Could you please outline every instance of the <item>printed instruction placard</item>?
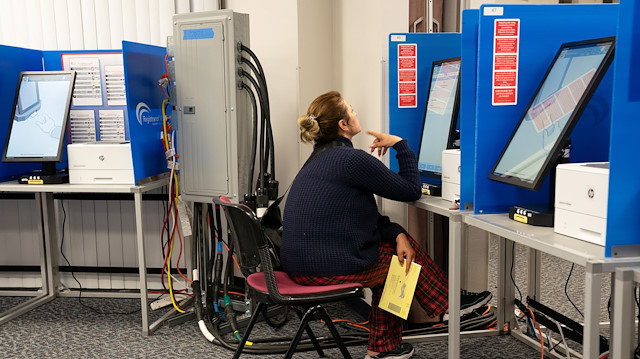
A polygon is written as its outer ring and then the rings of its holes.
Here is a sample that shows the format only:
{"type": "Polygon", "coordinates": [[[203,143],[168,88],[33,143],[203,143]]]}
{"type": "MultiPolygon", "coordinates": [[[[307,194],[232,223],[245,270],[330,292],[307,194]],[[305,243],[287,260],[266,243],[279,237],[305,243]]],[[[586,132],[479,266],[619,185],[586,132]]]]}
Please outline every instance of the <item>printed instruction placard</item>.
{"type": "Polygon", "coordinates": [[[398,108],[417,108],[417,44],[404,44],[398,44],[397,50],[398,76],[398,108]]]}
{"type": "Polygon", "coordinates": [[[379,305],[380,308],[406,320],[408,316],[416,287],[421,268],[421,265],[412,262],[408,273],[406,273],[406,263],[401,265],[398,258],[396,254],[392,258],[379,305]]]}
{"type": "Polygon", "coordinates": [[[519,51],[520,19],[495,19],[494,28],[494,46],[493,57],[492,80],[492,105],[496,106],[503,105],[517,105],[517,100],[519,51]]]}

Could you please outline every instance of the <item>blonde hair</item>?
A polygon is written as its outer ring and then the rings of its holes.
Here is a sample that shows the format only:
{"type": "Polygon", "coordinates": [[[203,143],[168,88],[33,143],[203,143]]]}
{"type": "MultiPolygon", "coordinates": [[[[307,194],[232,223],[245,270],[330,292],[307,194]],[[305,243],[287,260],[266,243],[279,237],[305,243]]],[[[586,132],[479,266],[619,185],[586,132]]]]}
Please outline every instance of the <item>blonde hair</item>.
{"type": "Polygon", "coordinates": [[[331,91],[319,96],[310,103],[307,113],[298,118],[298,124],[300,128],[300,137],[302,142],[309,143],[321,141],[330,141],[339,137],[339,129],[338,122],[343,119],[348,120],[349,118],[347,105],[339,92],[335,91],[331,91]]]}

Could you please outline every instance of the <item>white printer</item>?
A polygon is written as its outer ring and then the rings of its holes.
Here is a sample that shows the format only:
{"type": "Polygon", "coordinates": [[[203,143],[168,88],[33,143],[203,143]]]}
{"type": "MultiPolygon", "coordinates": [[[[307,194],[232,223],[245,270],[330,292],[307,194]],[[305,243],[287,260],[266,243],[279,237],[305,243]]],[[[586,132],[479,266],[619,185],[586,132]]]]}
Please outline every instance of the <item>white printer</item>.
{"type": "Polygon", "coordinates": [[[105,143],[97,142],[95,143],[89,143],[71,144],[67,146],[69,170],[69,184],[126,184],[135,185],[131,147],[130,142],[120,143],[105,143]]]}
{"type": "Polygon", "coordinates": [[[460,149],[449,149],[442,152],[442,199],[447,200],[452,202],[460,200],[460,174],[461,154],[460,149]]]}
{"type": "Polygon", "coordinates": [[[594,163],[574,163],[558,165],[556,171],[555,206],[554,232],[604,246],[606,233],[609,172],[609,162],[596,162],[594,163]]]}

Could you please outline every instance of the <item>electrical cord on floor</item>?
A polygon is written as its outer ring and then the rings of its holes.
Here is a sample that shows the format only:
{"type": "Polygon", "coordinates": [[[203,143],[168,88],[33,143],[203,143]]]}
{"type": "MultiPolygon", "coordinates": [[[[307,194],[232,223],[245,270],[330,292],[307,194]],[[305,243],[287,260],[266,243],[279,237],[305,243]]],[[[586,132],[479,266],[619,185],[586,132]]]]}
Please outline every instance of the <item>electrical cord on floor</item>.
{"type": "Polygon", "coordinates": [[[565,283],[564,290],[566,296],[569,301],[575,309],[580,315],[580,316],[584,318],[584,317],[583,313],[582,313],[571,299],[568,294],[567,289],[570,277],[571,277],[575,264],[576,263],[573,263],[570,270],[569,274],[565,283]]]}
{"type": "MultiPolygon", "coordinates": [[[[88,305],[82,302],[82,298],[81,296],[83,291],[82,286],[80,282],[75,275],[74,271],[70,271],[73,278],[77,283],[79,287],[78,290],[78,302],[84,307],[89,309],[98,314],[105,315],[129,315],[137,312],[141,310],[140,306],[136,309],[131,311],[115,311],[109,312],[103,311],[88,305]]],[[[71,268],[70,262],[64,253],[63,249],[64,239],[64,235],[66,220],[66,211],[64,207],[64,200],[60,201],[63,214],[62,230],[60,247],[60,251],[62,256],[66,262],[69,267],[71,268]]]]}

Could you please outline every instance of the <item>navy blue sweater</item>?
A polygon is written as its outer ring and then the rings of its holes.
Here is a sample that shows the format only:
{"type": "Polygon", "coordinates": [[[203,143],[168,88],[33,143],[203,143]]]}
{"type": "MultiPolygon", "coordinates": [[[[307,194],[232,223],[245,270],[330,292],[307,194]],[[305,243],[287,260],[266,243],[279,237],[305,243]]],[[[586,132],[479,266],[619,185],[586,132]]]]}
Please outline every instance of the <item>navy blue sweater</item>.
{"type": "MultiPolygon", "coordinates": [[[[421,184],[415,155],[404,139],[393,146],[399,163],[399,173],[393,172],[375,157],[361,150],[354,149],[350,139],[340,138],[347,146],[333,147],[322,152],[300,171],[294,180],[289,193],[284,211],[282,245],[280,251],[282,265],[287,273],[294,276],[303,275],[328,276],[358,273],[372,266],[377,261],[379,240],[394,242],[401,229],[379,213],[374,198],[374,194],[393,200],[402,201],[417,200],[421,195],[421,184]]],[[[315,146],[314,152],[324,144],[320,143],[315,146]]]]}

